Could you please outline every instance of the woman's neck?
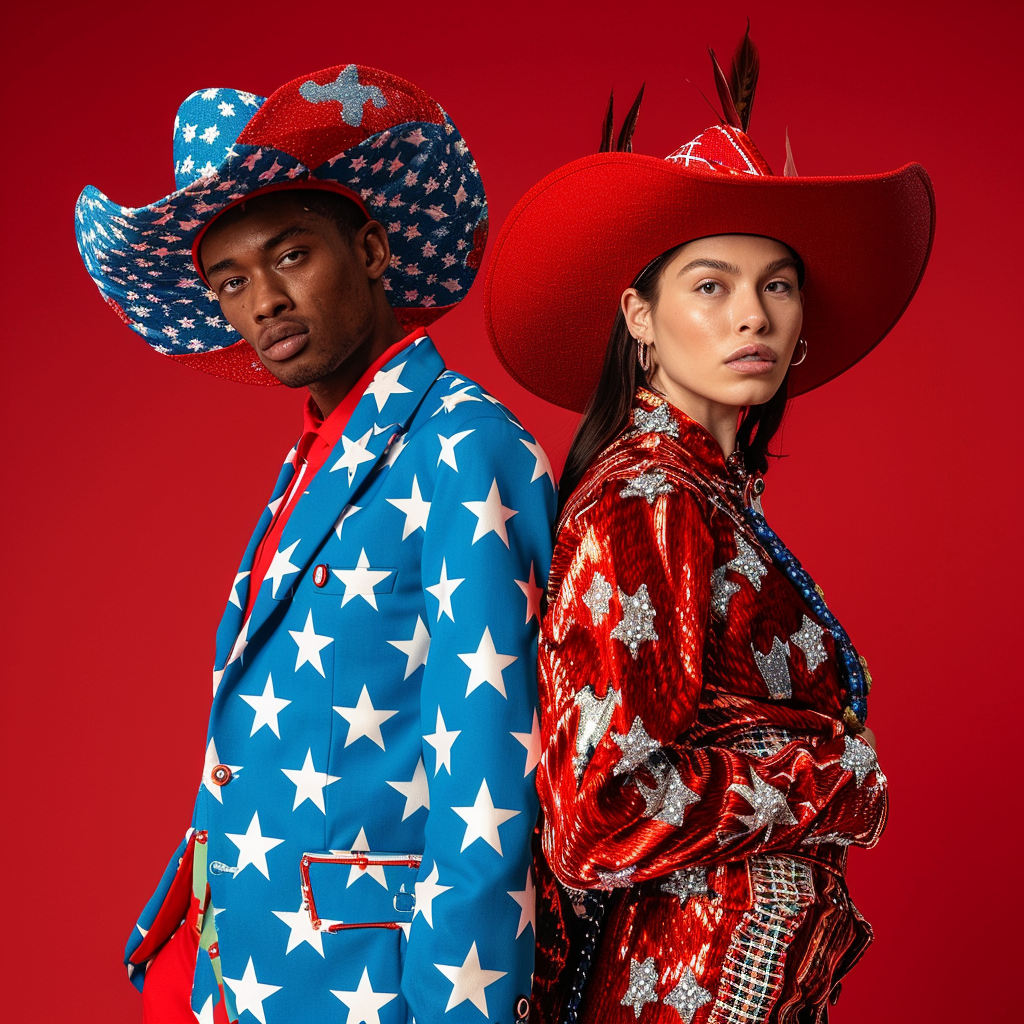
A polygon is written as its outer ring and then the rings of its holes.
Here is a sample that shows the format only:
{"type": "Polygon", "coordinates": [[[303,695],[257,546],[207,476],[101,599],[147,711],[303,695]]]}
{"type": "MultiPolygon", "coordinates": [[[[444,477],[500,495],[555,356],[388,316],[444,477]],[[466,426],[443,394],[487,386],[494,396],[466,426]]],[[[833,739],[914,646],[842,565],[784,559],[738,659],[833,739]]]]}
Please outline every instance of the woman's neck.
{"type": "Polygon", "coordinates": [[[741,408],[714,402],[672,382],[656,369],[650,381],[650,386],[665,397],[671,404],[702,426],[715,438],[727,459],[735,450],[741,408]]]}

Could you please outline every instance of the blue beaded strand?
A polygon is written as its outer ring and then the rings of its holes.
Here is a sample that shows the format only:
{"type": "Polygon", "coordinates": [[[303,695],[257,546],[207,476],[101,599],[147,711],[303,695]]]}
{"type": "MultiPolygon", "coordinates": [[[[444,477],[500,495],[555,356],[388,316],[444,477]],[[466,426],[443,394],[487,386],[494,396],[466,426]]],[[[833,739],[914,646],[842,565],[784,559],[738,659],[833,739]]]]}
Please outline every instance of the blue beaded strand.
{"type": "Polygon", "coordinates": [[[847,692],[848,706],[861,725],[867,724],[867,684],[862,665],[849,636],[825,603],[812,578],[769,525],[762,514],[750,506],[744,506],[744,513],[759,540],[808,605],[833,636],[847,692]]]}
{"type": "Polygon", "coordinates": [[[580,954],[572,984],[564,1004],[561,1024],[578,1024],[580,1008],[585,987],[592,965],[610,893],[587,892],[584,898],[587,925],[580,950],[580,954]]]}

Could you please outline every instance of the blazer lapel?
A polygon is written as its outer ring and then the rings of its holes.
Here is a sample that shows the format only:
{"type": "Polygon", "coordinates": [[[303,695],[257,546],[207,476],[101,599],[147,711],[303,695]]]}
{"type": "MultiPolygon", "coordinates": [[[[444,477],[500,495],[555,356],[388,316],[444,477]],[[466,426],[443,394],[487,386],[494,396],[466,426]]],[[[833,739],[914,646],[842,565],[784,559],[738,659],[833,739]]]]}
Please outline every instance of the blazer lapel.
{"type": "MultiPolygon", "coordinates": [[[[277,598],[273,594],[273,580],[251,584],[260,587],[243,644],[251,643],[290,586],[306,572],[347,506],[353,503],[371,475],[387,464],[387,456],[400,438],[426,394],[445,366],[428,336],[424,336],[397,354],[375,377],[356,406],[342,436],[315,477],[307,483],[284,528],[278,550],[286,561],[279,566],[288,570],[278,584],[277,598]]],[[[258,528],[246,556],[250,568],[262,532],[258,528]]],[[[235,643],[235,657],[244,661],[244,655],[235,643]]]]}
{"type": "Polygon", "coordinates": [[[216,635],[215,676],[215,689],[242,628],[243,611],[247,604],[251,581],[250,576],[257,549],[270,524],[278,504],[285,494],[294,476],[295,470],[294,457],[297,450],[293,447],[283,465],[272,493],[271,500],[264,509],[249,542],[234,580],[216,635]]]}

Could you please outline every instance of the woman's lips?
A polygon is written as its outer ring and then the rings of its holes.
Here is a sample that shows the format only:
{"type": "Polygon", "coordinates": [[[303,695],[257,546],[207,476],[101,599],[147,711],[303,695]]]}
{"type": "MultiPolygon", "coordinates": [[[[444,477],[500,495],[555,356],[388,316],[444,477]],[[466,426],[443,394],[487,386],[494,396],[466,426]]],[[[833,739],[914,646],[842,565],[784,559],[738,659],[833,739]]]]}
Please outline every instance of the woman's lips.
{"type": "Polygon", "coordinates": [[[765,345],[749,345],[737,350],[730,355],[725,365],[737,372],[750,375],[764,374],[772,371],[776,365],[776,357],[774,352],[765,345]]]}

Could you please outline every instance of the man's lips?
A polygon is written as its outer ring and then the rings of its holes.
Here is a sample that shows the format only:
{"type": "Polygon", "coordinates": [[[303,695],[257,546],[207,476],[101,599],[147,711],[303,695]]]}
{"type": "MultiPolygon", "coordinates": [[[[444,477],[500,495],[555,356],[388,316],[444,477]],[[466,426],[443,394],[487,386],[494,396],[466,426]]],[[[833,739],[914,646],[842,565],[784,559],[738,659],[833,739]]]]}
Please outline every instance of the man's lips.
{"type": "Polygon", "coordinates": [[[263,357],[272,361],[284,361],[294,356],[304,348],[309,338],[308,329],[303,325],[295,322],[283,321],[268,327],[261,333],[258,344],[260,352],[263,357]]]}
{"type": "Polygon", "coordinates": [[[765,344],[753,344],[741,347],[730,354],[725,361],[729,368],[741,373],[752,374],[760,374],[770,372],[776,365],[777,357],[774,351],[765,344]]]}

